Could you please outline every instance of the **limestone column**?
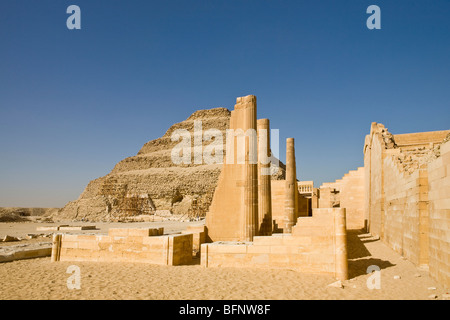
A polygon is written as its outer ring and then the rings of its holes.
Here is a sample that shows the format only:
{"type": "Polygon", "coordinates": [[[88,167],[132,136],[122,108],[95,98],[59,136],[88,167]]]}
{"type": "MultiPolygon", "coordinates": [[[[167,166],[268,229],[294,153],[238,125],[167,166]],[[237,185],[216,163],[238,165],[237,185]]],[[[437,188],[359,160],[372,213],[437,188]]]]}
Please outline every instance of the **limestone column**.
{"type": "Polygon", "coordinates": [[[251,95],[237,98],[235,109],[231,112],[230,125],[226,139],[226,157],[217,184],[209,211],[206,216],[206,224],[209,241],[252,241],[258,230],[258,188],[257,141],[256,96],[251,95]]]}
{"type": "Polygon", "coordinates": [[[270,236],[272,233],[272,211],[271,194],[270,153],[270,126],[269,119],[259,119],[257,122],[258,144],[258,222],[259,226],[258,235],[265,236],[270,236]]]}
{"type": "Polygon", "coordinates": [[[56,262],[60,260],[60,255],[61,243],[62,235],[60,234],[53,234],[52,241],[52,247],[51,258],[51,262],[56,262]]]}
{"type": "Polygon", "coordinates": [[[244,211],[245,223],[243,227],[244,235],[244,241],[253,241],[253,237],[257,235],[258,227],[258,167],[257,162],[258,158],[257,137],[257,120],[256,97],[251,95],[250,96],[242,97],[241,102],[244,109],[244,122],[243,127],[247,132],[245,139],[245,157],[244,170],[245,174],[244,189],[244,211]]]}
{"type": "Polygon", "coordinates": [[[347,243],[346,220],[346,210],[344,207],[339,209],[334,209],[334,218],[335,242],[335,248],[336,266],[335,273],[338,280],[348,280],[348,271],[347,248],[347,243]]]}
{"type": "Polygon", "coordinates": [[[287,138],[286,143],[286,171],[285,194],[285,207],[284,228],[283,233],[291,233],[292,228],[295,224],[296,214],[296,193],[298,192],[297,187],[296,172],[295,153],[294,142],[294,138],[287,138]]]}

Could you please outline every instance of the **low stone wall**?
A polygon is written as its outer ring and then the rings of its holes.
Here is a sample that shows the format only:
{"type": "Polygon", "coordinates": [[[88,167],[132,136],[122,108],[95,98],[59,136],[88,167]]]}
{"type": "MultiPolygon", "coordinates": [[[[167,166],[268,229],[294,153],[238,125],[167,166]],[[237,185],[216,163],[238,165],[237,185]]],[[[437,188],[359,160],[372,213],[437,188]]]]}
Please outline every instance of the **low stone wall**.
{"type": "Polygon", "coordinates": [[[52,253],[52,261],[87,261],[110,262],[138,262],[162,265],[178,265],[191,263],[192,255],[193,234],[162,235],[164,229],[138,229],[112,228],[107,235],[78,235],[62,234],[54,238],[54,243],[52,253]]]}
{"type": "Polygon", "coordinates": [[[202,226],[188,226],[187,229],[182,231],[182,234],[192,234],[193,238],[193,255],[196,256],[200,253],[200,249],[201,245],[202,244],[206,242],[207,234],[206,226],[204,225],[200,225],[202,226]]]}
{"type": "Polygon", "coordinates": [[[252,267],[286,269],[290,269],[306,273],[331,275],[341,280],[348,279],[345,215],[345,208],[324,208],[322,209],[313,209],[313,217],[299,217],[296,225],[292,230],[292,234],[274,234],[270,236],[255,236],[253,242],[220,242],[201,244],[201,265],[205,267],[252,267]]]}
{"type": "Polygon", "coordinates": [[[0,254],[0,262],[8,262],[18,260],[26,259],[30,259],[44,257],[49,257],[51,254],[52,248],[50,247],[44,247],[40,248],[31,248],[19,249],[11,252],[5,253],[0,254]]]}
{"type": "Polygon", "coordinates": [[[355,170],[352,170],[345,174],[342,178],[330,183],[324,183],[320,188],[319,208],[328,208],[335,207],[346,208],[346,224],[348,229],[360,229],[364,228],[366,224],[364,214],[364,198],[365,194],[364,185],[364,178],[365,176],[364,167],[360,167],[355,170]]]}

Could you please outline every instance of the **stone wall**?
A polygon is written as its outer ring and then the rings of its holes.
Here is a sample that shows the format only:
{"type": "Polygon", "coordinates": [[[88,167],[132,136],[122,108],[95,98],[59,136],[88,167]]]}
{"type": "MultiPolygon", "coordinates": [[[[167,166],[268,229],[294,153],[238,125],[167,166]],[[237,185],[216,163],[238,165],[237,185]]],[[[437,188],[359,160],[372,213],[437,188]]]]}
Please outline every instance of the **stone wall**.
{"type": "Polygon", "coordinates": [[[340,179],[332,183],[324,183],[320,188],[319,208],[328,208],[335,207],[346,208],[346,215],[347,219],[346,223],[348,229],[361,229],[365,227],[364,206],[364,183],[365,175],[364,168],[362,166],[356,170],[351,170],[340,179]]]}
{"type": "Polygon", "coordinates": [[[370,188],[367,192],[370,200],[369,204],[368,225],[370,231],[372,235],[382,237],[384,218],[384,185],[383,181],[384,177],[383,172],[383,162],[385,155],[384,151],[385,147],[383,136],[384,130],[384,126],[381,128],[377,128],[372,137],[370,148],[369,159],[368,158],[369,164],[366,168],[366,160],[365,163],[366,170],[369,170],[370,174],[369,181],[370,179],[370,188]]]}
{"type": "Polygon", "coordinates": [[[346,209],[347,225],[347,229],[360,229],[365,227],[364,214],[364,168],[360,166],[357,170],[353,170],[346,174],[341,180],[339,189],[340,199],[340,207],[346,209]]]}
{"type": "Polygon", "coordinates": [[[178,265],[191,263],[192,257],[193,234],[161,235],[162,230],[158,229],[134,229],[110,228],[108,235],[80,235],[62,234],[59,247],[54,245],[52,255],[57,255],[55,261],[86,261],[109,262],[138,262],[162,265],[178,265]]]}
{"type": "Polygon", "coordinates": [[[348,275],[346,242],[345,209],[325,208],[327,209],[313,209],[313,217],[299,217],[296,224],[292,229],[292,234],[275,234],[271,236],[255,236],[252,242],[222,242],[201,244],[201,264],[205,267],[249,267],[289,269],[307,273],[331,275],[342,280],[346,279],[348,275]]]}
{"type": "Polygon", "coordinates": [[[387,157],[384,162],[385,199],[384,224],[384,230],[383,239],[389,246],[412,262],[418,265],[428,265],[428,205],[426,200],[428,189],[427,170],[418,170],[410,175],[405,175],[397,166],[392,157],[387,157]]]}
{"type": "MultiPolygon", "coordinates": [[[[286,180],[272,180],[271,183],[272,209],[272,217],[274,228],[274,232],[281,232],[285,227],[285,215],[286,185],[286,180]]],[[[308,199],[304,198],[298,191],[296,194],[296,200],[297,204],[295,210],[295,218],[302,216],[307,216],[308,212],[309,204],[308,199]]]]}
{"type": "Polygon", "coordinates": [[[428,164],[428,175],[429,191],[428,195],[429,205],[429,217],[430,221],[429,232],[429,270],[431,275],[440,282],[444,284],[447,288],[450,288],[450,141],[440,146],[440,152],[441,156],[428,164]]]}
{"type": "Polygon", "coordinates": [[[200,253],[200,248],[201,244],[205,243],[207,239],[207,230],[205,225],[196,226],[191,225],[187,227],[187,229],[182,231],[182,234],[192,234],[193,236],[193,255],[196,256],[200,253]]]}
{"type": "Polygon", "coordinates": [[[436,279],[445,286],[450,287],[450,262],[450,199],[448,171],[450,160],[450,130],[407,134],[393,135],[381,124],[373,123],[370,134],[366,137],[364,149],[365,179],[364,215],[368,222],[368,231],[373,235],[378,236],[393,249],[415,264],[429,270],[432,277],[436,279]]]}
{"type": "Polygon", "coordinates": [[[272,208],[272,219],[274,223],[274,230],[275,232],[283,228],[284,223],[285,207],[285,180],[272,180],[271,183],[272,208]]]}

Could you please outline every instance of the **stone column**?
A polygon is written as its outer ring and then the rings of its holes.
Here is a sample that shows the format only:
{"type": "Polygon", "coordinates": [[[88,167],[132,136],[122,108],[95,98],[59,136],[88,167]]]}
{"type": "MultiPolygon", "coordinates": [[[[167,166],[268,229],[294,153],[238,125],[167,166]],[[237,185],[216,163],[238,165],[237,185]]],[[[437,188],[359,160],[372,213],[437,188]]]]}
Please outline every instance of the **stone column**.
{"type": "Polygon", "coordinates": [[[237,98],[235,109],[231,112],[230,125],[226,139],[226,157],[217,184],[209,211],[206,216],[206,224],[209,241],[252,241],[257,232],[258,220],[258,180],[257,149],[256,96],[250,95],[237,98]]]}
{"type": "Polygon", "coordinates": [[[296,214],[296,193],[298,192],[297,188],[296,169],[295,157],[294,138],[287,138],[286,143],[286,171],[285,194],[285,213],[283,233],[291,233],[292,228],[295,224],[296,214]]]}
{"type": "Polygon", "coordinates": [[[248,137],[245,137],[245,157],[244,170],[245,174],[244,191],[244,213],[245,223],[243,227],[244,235],[244,241],[253,241],[253,237],[257,235],[258,227],[258,165],[257,130],[257,119],[256,96],[251,95],[241,98],[241,103],[245,111],[244,114],[244,122],[243,126],[244,130],[248,130],[248,137]]]}
{"type": "Polygon", "coordinates": [[[51,262],[56,262],[60,260],[60,255],[61,243],[62,235],[60,234],[53,234],[52,241],[52,247],[51,258],[51,262]]]}
{"type": "Polygon", "coordinates": [[[338,280],[348,280],[348,272],[347,249],[347,244],[346,221],[346,208],[341,208],[339,209],[334,209],[334,217],[335,243],[336,269],[335,273],[338,280]]]}
{"type": "Polygon", "coordinates": [[[269,119],[259,119],[257,122],[258,144],[258,220],[259,226],[258,235],[263,236],[270,236],[272,233],[272,211],[271,194],[270,153],[270,126],[269,119]]]}

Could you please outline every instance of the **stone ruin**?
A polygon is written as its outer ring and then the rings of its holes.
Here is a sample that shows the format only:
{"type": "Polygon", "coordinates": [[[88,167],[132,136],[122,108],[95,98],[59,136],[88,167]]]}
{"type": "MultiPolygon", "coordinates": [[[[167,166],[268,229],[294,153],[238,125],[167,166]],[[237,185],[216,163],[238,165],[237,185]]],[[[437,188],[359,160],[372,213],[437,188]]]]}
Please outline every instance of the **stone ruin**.
{"type": "MultiPolygon", "coordinates": [[[[255,267],[293,269],[301,272],[327,274],[342,280],[348,279],[345,209],[337,208],[312,209],[312,216],[300,216],[299,201],[300,196],[296,168],[294,138],[288,138],[286,142],[286,178],[281,185],[282,200],[272,198],[272,181],[263,178],[260,157],[265,156],[258,151],[258,163],[251,163],[249,155],[252,151],[252,137],[246,137],[245,152],[246,156],[244,164],[238,164],[236,160],[231,164],[224,163],[211,206],[206,218],[207,235],[209,242],[201,245],[201,264],[205,267],[255,267]],[[282,214],[276,220],[272,215],[273,206],[282,207],[282,214]],[[275,224],[277,232],[281,229],[283,233],[273,233],[275,224]]],[[[257,121],[257,108],[255,95],[238,98],[229,126],[233,129],[256,130],[269,127],[269,121],[257,121]]],[[[258,150],[263,149],[258,145],[258,150]]]]}
{"type": "MultiPolygon", "coordinates": [[[[54,219],[65,219],[91,221],[126,221],[140,216],[167,217],[168,212],[179,219],[193,219],[204,218],[210,206],[222,165],[218,164],[193,163],[189,164],[174,164],[171,158],[171,150],[179,143],[170,139],[174,130],[185,129],[194,134],[194,121],[202,121],[203,132],[213,128],[225,134],[229,125],[231,112],[225,108],[215,108],[213,109],[196,111],[187,119],[170,127],[163,137],[147,142],[135,156],[129,157],[117,163],[110,173],[90,182],[77,200],[69,202],[60,211],[53,214],[54,219]]],[[[275,180],[284,179],[284,168],[281,163],[279,170],[274,171],[271,178],[275,180]]],[[[223,153],[226,154],[225,146],[223,153]]]]}
{"type": "MultiPolygon", "coordinates": [[[[85,261],[125,261],[154,263],[166,265],[186,264],[200,250],[201,264],[205,267],[233,266],[242,267],[284,268],[293,269],[303,272],[328,274],[342,280],[348,278],[346,247],[345,209],[339,208],[312,209],[312,216],[299,216],[299,202],[300,195],[296,174],[294,138],[287,139],[286,176],[282,184],[283,199],[281,205],[277,199],[272,199],[272,175],[263,174],[271,164],[261,161],[262,157],[271,157],[269,138],[264,146],[257,137],[264,131],[260,129],[269,129],[269,121],[265,119],[257,120],[256,96],[246,96],[238,99],[229,121],[231,129],[246,131],[250,129],[257,133],[256,139],[244,135],[244,144],[238,143],[239,135],[232,137],[234,150],[227,150],[232,162],[224,161],[206,218],[206,226],[192,227],[179,235],[167,235],[147,229],[110,230],[108,236],[90,235],[55,235],[53,241],[52,261],[66,260],[85,261]],[[282,207],[283,215],[277,221],[273,219],[272,210],[274,205],[282,207]],[[244,147],[244,161],[239,163],[237,149],[239,145],[244,147]],[[273,234],[274,230],[283,230],[283,233],[273,234]],[[256,153],[255,161],[250,161],[256,153]]],[[[119,186],[110,193],[126,192],[119,186]]]]}
{"type": "MultiPolygon", "coordinates": [[[[289,137],[286,142],[286,157],[285,178],[275,180],[261,174],[266,165],[260,159],[271,146],[262,146],[259,139],[245,136],[244,162],[225,161],[221,167],[206,216],[206,225],[192,226],[178,235],[166,235],[146,229],[142,230],[132,229],[119,233],[112,231],[106,236],[85,236],[61,235],[54,238],[54,260],[132,261],[172,265],[189,263],[194,255],[199,255],[202,267],[236,267],[293,269],[299,272],[330,275],[340,280],[348,279],[347,230],[363,230],[380,239],[411,262],[428,271],[431,276],[446,287],[450,287],[450,191],[450,130],[396,135],[390,133],[382,124],[372,123],[370,134],[366,136],[364,147],[364,166],[350,171],[340,179],[315,188],[312,181],[297,181],[294,139],[289,137]],[[251,161],[251,150],[258,150],[256,163],[251,161]]],[[[257,119],[256,96],[239,97],[228,121],[231,129],[254,130],[268,129],[270,124],[268,119],[257,119]]],[[[234,148],[239,144],[235,135],[234,148]]]]}

